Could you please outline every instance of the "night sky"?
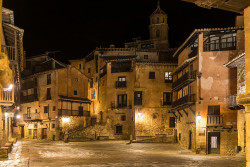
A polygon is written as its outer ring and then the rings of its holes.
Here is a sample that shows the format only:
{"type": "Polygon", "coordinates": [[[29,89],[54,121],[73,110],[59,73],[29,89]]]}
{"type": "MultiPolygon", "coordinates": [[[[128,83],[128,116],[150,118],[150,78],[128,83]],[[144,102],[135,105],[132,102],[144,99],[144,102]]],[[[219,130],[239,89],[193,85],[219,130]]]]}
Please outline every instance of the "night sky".
{"type": "MultiPolygon", "coordinates": [[[[124,47],[123,43],[132,41],[133,37],[141,37],[141,39],[149,39],[149,17],[157,7],[157,0],[72,0],[68,1],[64,0],[3,0],[3,6],[14,11],[15,21],[15,25],[24,29],[24,49],[27,53],[27,57],[34,56],[49,51],[56,51],[60,50],[61,52],[56,54],[56,59],[62,60],[82,58],[92,51],[97,46],[107,47],[111,44],[115,44],[118,47],[124,47]]],[[[216,9],[210,10],[198,7],[193,4],[176,0],[161,0],[161,8],[168,14],[169,36],[170,47],[178,47],[190,34],[195,28],[226,27],[234,26],[236,13],[228,12],[216,9]]]]}

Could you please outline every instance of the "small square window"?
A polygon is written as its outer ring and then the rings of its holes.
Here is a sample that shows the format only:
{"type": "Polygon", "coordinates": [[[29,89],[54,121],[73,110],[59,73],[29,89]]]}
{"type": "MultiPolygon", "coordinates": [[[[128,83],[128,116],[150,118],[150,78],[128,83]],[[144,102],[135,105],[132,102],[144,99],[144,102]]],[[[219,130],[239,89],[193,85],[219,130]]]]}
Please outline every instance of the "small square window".
{"type": "Polygon", "coordinates": [[[55,124],[52,124],[52,128],[55,128],[55,124]]]}
{"type": "Polygon", "coordinates": [[[144,59],[148,59],[148,55],[144,55],[144,59]]]}
{"type": "Polygon", "coordinates": [[[91,73],[91,68],[88,68],[88,73],[91,73]]]}
{"type": "Polygon", "coordinates": [[[78,78],[74,78],[74,81],[77,82],[78,82],[78,78]]]}
{"type": "Polygon", "coordinates": [[[49,106],[44,106],[44,113],[48,113],[49,111],[49,106]]]}
{"type": "Polygon", "coordinates": [[[77,91],[75,89],[74,91],[74,95],[77,95],[77,91]]]}
{"type": "Polygon", "coordinates": [[[38,111],[39,110],[35,109],[35,113],[38,113],[38,111]]]}
{"type": "Polygon", "coordinates": [[[126,115],[122,115],[121,118],[122,121],[126,121],[126,115]]]}
{"type": "Polygon", "coordinates": [[[149,72],[149,79],[155,79],[155,72],[149,72]]]}
{"type": "Polygon", "coordinates": [[[56,111],[56,106],[53,106],[53,111],[56,111]]]}
{"type": "Polygon", "coordinates": [[[115,130],[116,134],[122,134],[122,126],[121,125],[117,125],[116,128],[116,132],[115,130]]]}

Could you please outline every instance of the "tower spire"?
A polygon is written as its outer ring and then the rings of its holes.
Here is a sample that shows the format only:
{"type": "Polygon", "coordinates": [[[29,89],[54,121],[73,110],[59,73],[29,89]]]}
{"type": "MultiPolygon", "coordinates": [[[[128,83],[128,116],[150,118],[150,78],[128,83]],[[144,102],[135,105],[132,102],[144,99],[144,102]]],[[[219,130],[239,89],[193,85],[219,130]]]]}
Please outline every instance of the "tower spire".
{"type": "Polygon", "coordinates": [[[160,7],[160,0],[158,0],[157,3],[157,7],[160,7]]]}

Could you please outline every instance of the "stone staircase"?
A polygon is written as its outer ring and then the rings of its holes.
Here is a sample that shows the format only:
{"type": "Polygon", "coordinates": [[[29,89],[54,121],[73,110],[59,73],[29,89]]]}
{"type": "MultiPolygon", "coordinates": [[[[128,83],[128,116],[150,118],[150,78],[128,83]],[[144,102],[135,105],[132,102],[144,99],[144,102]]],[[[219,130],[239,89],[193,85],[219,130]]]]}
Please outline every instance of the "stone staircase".
{"type": "Polygon", "coordinates": [[[105,140],[114,139],[114,131],[111,127],[109,123],[95,123],[94,125],[90,125],[86,127],[83,127],[71,130],[67,132],[65,137],[66,137],[65,141],[79,142],[82,141],[99,140],[105,140]]]}

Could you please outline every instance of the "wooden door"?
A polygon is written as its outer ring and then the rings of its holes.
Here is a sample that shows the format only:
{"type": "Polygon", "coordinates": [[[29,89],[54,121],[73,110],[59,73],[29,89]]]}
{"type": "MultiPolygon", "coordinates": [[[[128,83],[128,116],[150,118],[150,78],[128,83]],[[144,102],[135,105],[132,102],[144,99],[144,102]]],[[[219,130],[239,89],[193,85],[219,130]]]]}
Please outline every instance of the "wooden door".
{"type": "Polygon", "coordinates": [[[33,138],[36,139],[37,139],[37,129],[34,129],[33,132],[33,138]]]}
{"type": "Polygon", "coordinates": [[[189,131],[189,149],[192,149],[192,131],[189,131]]]}
{"type": "Polygon", "coordinates": [[[24,126],[21,126],[21,138],[24,138],[24,126]]]}
{"type": "Polygon", "coordinates": [[[208,135],[208,154],[220,154],[220,132],[209,132],[208,135]]]}
{"type": "Polygon", "coordinates": [[[42,137],[43,139],[47,139],[47,128],[43,128],[42,133],[42,137]]]}

